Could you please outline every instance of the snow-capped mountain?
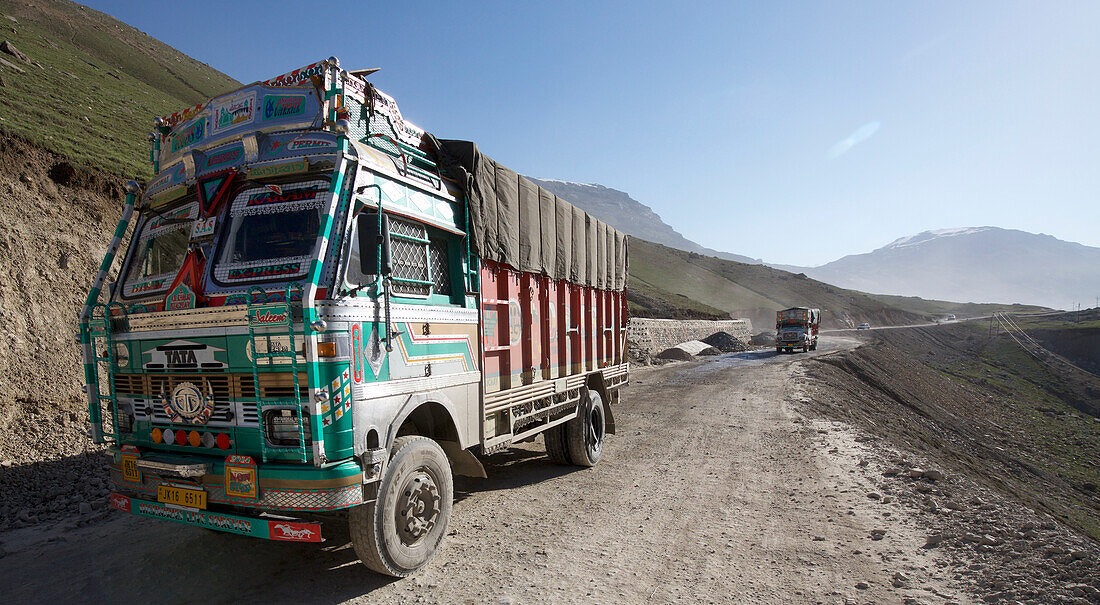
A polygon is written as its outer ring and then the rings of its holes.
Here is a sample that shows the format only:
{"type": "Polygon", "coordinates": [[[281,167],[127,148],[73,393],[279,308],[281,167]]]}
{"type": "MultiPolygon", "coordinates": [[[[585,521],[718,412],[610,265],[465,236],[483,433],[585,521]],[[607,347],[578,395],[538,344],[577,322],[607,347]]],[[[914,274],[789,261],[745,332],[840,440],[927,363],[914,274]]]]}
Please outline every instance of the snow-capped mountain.
{"type": "Polygon", "coordinates": [[[925,231],[915,235],[907,236],[898,239],[883,247],[884,248],[897,248],[921,244],[935,240],[939,238],[967,235],[978,233],[992,229],[994,227],[973,227],[971,228],[965,228],[945,229],[925,231]]]}
{"type": "Polygon", "coordinates": [[[585,184],[553,179],[527,178],[556,195],[588,212],[597,218],[632,236],[682,250],[749,264],[761,264],[760,260],[741,255],[710,249],[686,238],[666,223],[649,207],[631,198],[627,193],[595,184],[585,184]]]}
{"type": "Polygon", "coordinates": [[[1066,309],[1078,302],[1091,307],[1100,292],[1100,248],[1060,240],[1049,235],[986,226],[928,231],[898,239],[869,253],[848,256],[818,267],[802,269],[808,276],[839,286],[873,293],[901,295],[964,302],[1024,303],[1066,309]]]}

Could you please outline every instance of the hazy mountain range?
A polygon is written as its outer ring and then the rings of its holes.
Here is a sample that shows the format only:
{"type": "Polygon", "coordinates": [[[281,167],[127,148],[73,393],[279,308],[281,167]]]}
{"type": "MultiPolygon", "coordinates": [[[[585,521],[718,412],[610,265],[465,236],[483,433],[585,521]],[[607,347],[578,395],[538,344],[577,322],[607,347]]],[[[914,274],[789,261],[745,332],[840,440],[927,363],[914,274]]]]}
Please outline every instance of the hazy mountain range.
{"type": "Polygon", "coordinates": [[[631,198],[627,193],[595,184],[584,184],[552,179],[541,179],[533,177],[526,177],[558,196],[585,210],[597,218],[632,236],[682,250],[749,264],[761,264],[762,260],[732,253],[708,248],[688,239],[665,222],[649,207],[631,198]]]}
{"type": "MultiPolygon", "coordinates": [[[[816,267],[805,267],[767,263],[773,267],[794,273],[803,273],[812,278],[841,287],[870,293],[900,295],[961,302],[1020,303],[1067,309],[1079,302],[1086,307],[1093,306],[1100,295],[1100,249],[1057,239],[1051,236],[993,227],[974,227],[928,231],[901,238],[869,253],[848,256],[816,267]]],[[[627,193],[599,185],[528,177],[540,185],[632,236],[690,252],[751,264],[761,264],[761,260],[729,252],[710,249],[688,239],[663,221],[651,208],[631,198],[627,193]]]]}
{"type": "Polygon", "coordinates": [[[1091,308],[1100,294],[1100,248],[1064,241],[1048,235],[987,226],[929,231],[898,239],[883,247],[864,254],[850,255],[817,267],[808,268],[784,266],[785,270],[804,273],[813,278],[842,287],[880,294],[891,294],[965,302],[1025,303],[1069,310],[1076,302],[1091,308]]]}

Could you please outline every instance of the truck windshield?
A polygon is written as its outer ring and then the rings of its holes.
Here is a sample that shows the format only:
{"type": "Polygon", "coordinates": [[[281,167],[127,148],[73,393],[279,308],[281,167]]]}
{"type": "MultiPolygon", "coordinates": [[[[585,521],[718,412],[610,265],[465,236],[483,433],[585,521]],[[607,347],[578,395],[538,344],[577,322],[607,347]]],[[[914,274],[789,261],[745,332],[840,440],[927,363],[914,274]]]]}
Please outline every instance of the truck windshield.
{"type": "Polygon", "coordinates": [[[252,187],[238,193],[230,207],[228,219],[230,223],[221,243],[214,272],[214,280],[223,285],[262,281],[284,281],[301,277],[307,272],[317,246],[322,206],[329,184],[327,180],[317,180],[276,187],[252,187]]]}
{"type": "Polygon", "coordinates": [[[167,289],[180,269],[187,252],[190,232],[197,209],[197,204],[193,202],[178,209],[148,218],[133,241],[130,267],[123,285],[122,296],[128,298],[140,297],[159,293],[167,289]]]}

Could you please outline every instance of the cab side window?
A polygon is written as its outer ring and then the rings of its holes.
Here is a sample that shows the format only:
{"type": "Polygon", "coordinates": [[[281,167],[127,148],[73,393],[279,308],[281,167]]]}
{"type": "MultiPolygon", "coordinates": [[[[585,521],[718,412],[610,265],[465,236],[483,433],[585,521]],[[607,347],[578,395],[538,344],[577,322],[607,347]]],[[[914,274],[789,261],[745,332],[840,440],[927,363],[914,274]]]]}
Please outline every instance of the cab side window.
{"type": "MultiPolygon", "coordinates": [[[[449,300],[453,295],[453,282],[451,274],[452,246],[453,238],[444,232],[417,222],[395,217],[390,214],[388,218],[389,228],[393,292],[397,296],[417,298],[445,297],[449,300]]],[[[360,254],[357,232],[353,231],[351,239],[352,244],[348,260],[347,281],[353,286],[373,283],[377,276],[363,274],[360,270],[360,254]]]]}

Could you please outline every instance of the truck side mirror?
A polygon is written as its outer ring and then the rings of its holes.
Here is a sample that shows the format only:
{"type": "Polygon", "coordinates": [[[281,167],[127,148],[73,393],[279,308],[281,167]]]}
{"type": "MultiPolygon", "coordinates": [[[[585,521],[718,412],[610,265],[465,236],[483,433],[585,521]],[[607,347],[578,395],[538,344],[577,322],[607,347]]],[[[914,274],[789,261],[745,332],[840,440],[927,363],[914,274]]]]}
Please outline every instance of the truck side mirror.
{"type": "Polygon", "coordinates": [[[388,223],[388,217],[383,213],[380,220],[378,212],[364,213],[357,214],[357,221],[360,267],[361,275],[375,275],[381,268],[381,275],[386,276],[391,273],[390,246],[388,223]]]}

